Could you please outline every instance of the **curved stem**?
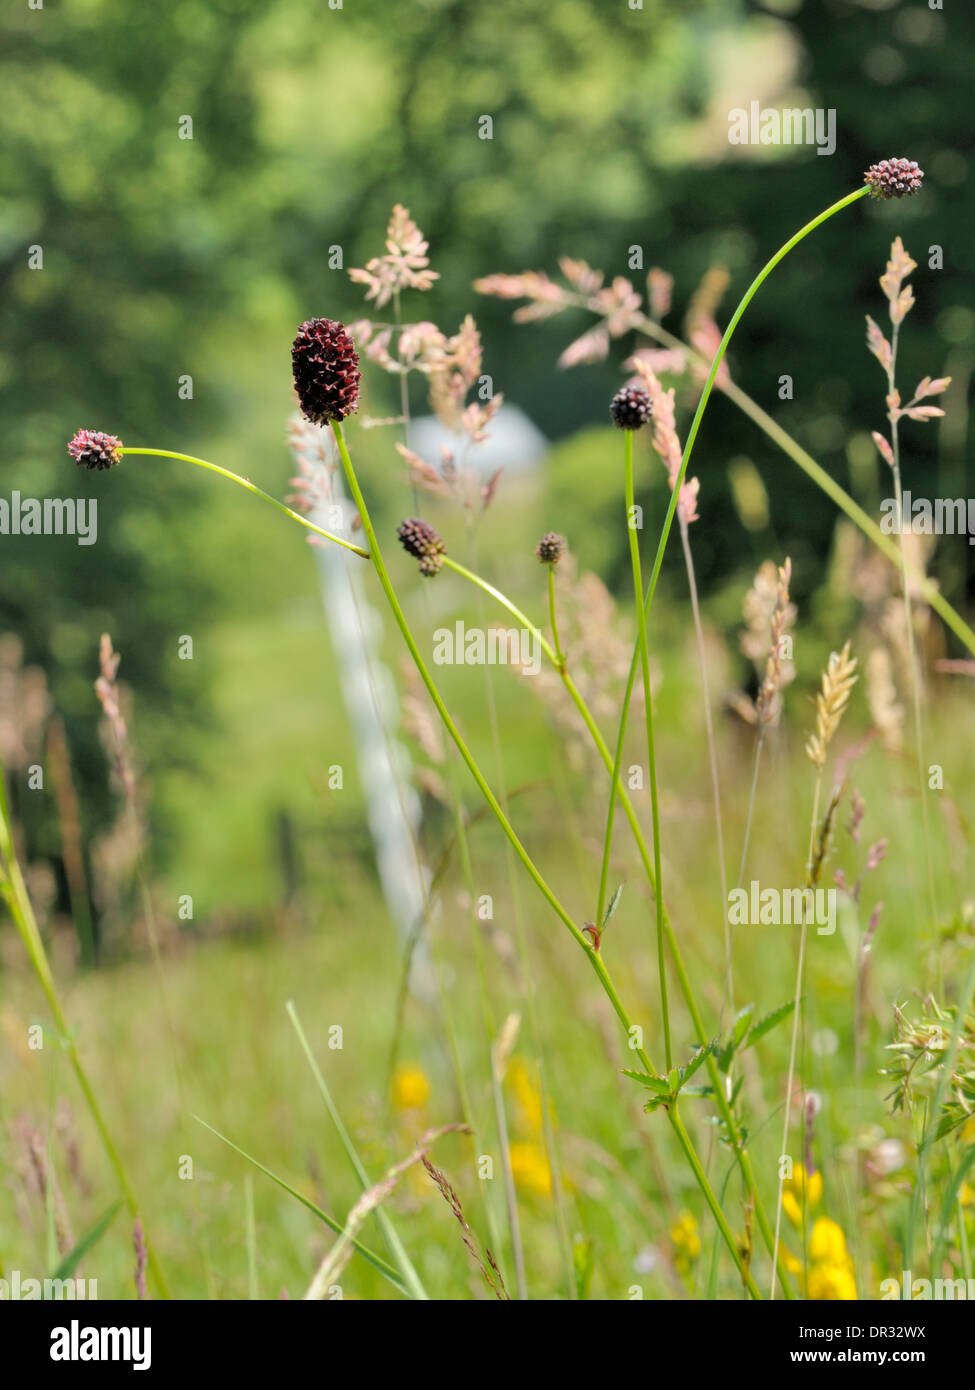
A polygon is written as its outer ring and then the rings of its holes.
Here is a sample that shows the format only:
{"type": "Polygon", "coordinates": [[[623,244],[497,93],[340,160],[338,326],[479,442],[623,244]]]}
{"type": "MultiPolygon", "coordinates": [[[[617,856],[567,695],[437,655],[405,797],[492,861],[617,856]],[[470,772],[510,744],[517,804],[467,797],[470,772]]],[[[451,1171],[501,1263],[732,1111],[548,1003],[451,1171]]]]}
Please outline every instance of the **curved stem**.
{"type": "MultiPolygon", "coordinates": [[[[442,721],[484,798],[517,855],[541,893],[585,953],[628,1039],[629,1044],[649,1075],[658,1075],[645,1049],[635,1043],[638,1035],[599,952],[593,948],[546,882],[503,811],[451,716],[431,676],[404,614],[384,563],[376,534],[348,452],[341,425],[333,421],[332,426],[352,498],[358,510],[370,548],[370,557],[394,618],[419,674],[442,721]]],[[[688,1157],[698,1182],[740,1273],[754,1298],[761,1296],[745,1265],[740,1251],[675,1107],[667,1106],[668,1117],[688,1157]]],[[[522,617],[514,605],[485,581],[475,580],[488,592],[498,598],[513,615],[522,617]]],[[[464,566],[444,560],[458,572],[469,578],[476,579],[464,566]]],[[[542,640],[550,660],[554,654],[550,645],[542,640]]]]}
{"type": "MultiPolygon", "coordinates": [[[[869,193],[869,188],[864,186],[834,203],[805,225],[776,252],[753,280],[739,302],[725,330],[715,354],[688,433],[678,474],[674,482],[644,602],[645,618],[650,610],[680,492],[704,413],[729,343],[752,298],[777,265],[798,243],[830,217],[869,193]]],[[[632,673],[638,654],[638,643],[634,650],[631,666],[631,677],[624,696],[617,739],[617,763],[626,729],[633,684],[632,673]]],[[[615,786],[611,786],[608,822],[614,814],[615,786]]]]}
{"type": "Polygon", "coordinates": [[[556,664],[559,670],[564,670],[566,662],[559,638],[555,594],[554,571],[554,564],[547,565],[548,573],[548,587],[550,626],[557,659],[556,664]]]}
{"type": "MultiPolygon", "coordinates": [[[[802,921],[796,973],[795,994],[795,1006],[793,1015],[786,1089],[785,1094],[781,1155],[786,1155],[791,1116],[793,1088],[802,1002],[802,988],[807,942],[808,914],[804,911],[802,915],[802,921]]],[[[811,820],[806,873],[806,885],[813,885],[812,863],[823,775],[820,769],[816,779],[811,820]]],[[[777,1253],[780,1241],[784,1174],[780,1163],[774,1242],[777,1253]]],[[[773,1260],[770,1300],[774,1300],[776,1285],[776,1264],[773,1260]]]]}
{"type": "Polygon", "coordinates": [[[194,464],[230,480],[263,499],[287,516],[316,534],[364,558],[369,558],[368,551],[320,527],[238,474],[201,458],[166,450],[123,446],[122,455],[141,455],[162,457],[194,464]]]}
{"type": "MultiPolygon", "coordinates": [[[[538,629],[517,606],[498,589],[446,555],[443,563],[491,595],[518,621],[535,635],[545,653],[559,674],[588,731],[608,773],[612,776],[651,889],[655,893],[655,879],[650,853],[634,807],[620,778],[619,763],[614,764],[607,744],[588,706],[568,670],[559,668],[555,654],[538,629]]],[[[705,1062],[713,1088],[716,1105],[728,1131],[743,1180],[749,1192],[754,1194],[756,1215],[764,1243],[771,1254],[773,1247],[772,1229],[757,1187],[753,1166],[725,1090],[725,1081],[710,1054],[705,1062]]],[[[680,986],[699,1041],[703,1041],[707,1036],[683,959],[664,904],[663,909],[664,929],[680,986]]],[[[794,1297],[785,1267],[784,1257],[780,1251],[778,1258],[780,1283],[788,1300],[794,1297]]]]}
{"type": "MultiPolygon", "coordinates": [[[[132,1219],[139,1218],[140,1209],[121,1157],[104,1117],[64,1014],[44,945],[14,847],[12,825],[3,777],[3,768],[0,764],[0,895],[6,903],[39,981],[58,1031],[58,1043],[67,1053],[76,1078],[132,1219]]],[[[150,1270],[163,1297],[169,1298],[168,1289],[153,1246],[149,1244],[147,1256],[150,1270]]]]}
{"type": "Polygon", "coordinates": [[[660,826],[656,771],[652,695],[645,615],[643,611],[643,587],[638,535],[635,520],[633,453],[633,431],[628,429],[624,434],[626,519],[638,626],[638,640],[643,685],[648,763],[648,776],[651,800],[654,869],[658,979],[667,1072],[672,1068],[672,1054],[664,943],[660,826]]]}
{"type": "MultiPolygon", "coordinates": [[[[671,1122],[681,1143],[688,1161],[704,1192],[726,1244],[738,1246],[719,1205],[681,1119],[675,1105],[670,1113],[671,1122]]],[[[761,1296],[749,1268],[743,1261],[739,1260],[739,1268],[746,1287],[753,1299],[759,1300],[761,1296]]]]}
{"type": "MultiPolygon", "coordinates": [[[[334,421],[332,426],[352,497],[359,512],[370,547],[370,557],[397,625],[424,684],[448,733],[455,744],[484,798],[522,863],[546,900],[586,954],[624,1029],[629,1032],[632,1024],[599,954],[591,948],[585,936],[543,877],[503,811],[451,716],[431,676],[403,612],[384,563],[372,522],[351,461],[340,424],[334,421]]],[[[650,1075],[657,1075],[645,1050],[634,1049],[650,1075]]],[[[452,567],[465,574],[471,573],[454,562],[452,567]]],[[[498,593],[485,584],[489,592],[498,593]]],[[[513,605],[506,604],[512,612],[513,605]]]]}
{"type": "MultiPolygon", "coordinates": [[[[908,650],[915,732],[916,755],[926,861],[929,904],[932,920],[932,932],[937,935],[937,904],[934,879],[929,820],[927,777],[925,767],[923,722],[921,708],[921,678],[915,642],[915,629],[910,589],[906,542],[904,529],[902,484],[900,464],[899,417],[892,406],[889,413],[892,452],[893,458],[892,470],[894,483],[899,547],[901,557],[905,637],[908,650]]],[[[900,325],[897,321],[892,328],[890,361],[887,368],[888,398],[895,398],[900,325]]]]}

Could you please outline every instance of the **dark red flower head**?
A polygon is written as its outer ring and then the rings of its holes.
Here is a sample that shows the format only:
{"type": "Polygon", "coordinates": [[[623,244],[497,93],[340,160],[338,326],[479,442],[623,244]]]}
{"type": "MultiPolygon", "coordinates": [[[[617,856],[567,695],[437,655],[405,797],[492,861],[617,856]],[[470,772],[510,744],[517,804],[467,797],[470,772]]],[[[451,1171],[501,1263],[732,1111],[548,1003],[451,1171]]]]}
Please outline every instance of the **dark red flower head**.
{"type": "Polygon", "coordinates": [[[103,432],[83,429],[78,431],[68,444],[68,453],[81,466],[91,469],[108,469],[120,463],[122,457],[123,447],[121,439],[103,432]]]}
{"type": "Polygon", "coordinates": [[[442,539],[432,526],[421,519],[413,518],[403,521],[398,528],[397,535],[406,552],[418,559],[420,572],[426,577],[432,577],[442,568],[445,545],[442,539]]]}
{"type": "Polygon", "coordinates": [[[649,394],[640,386],[626,386],[616,393],[611,402],[610,411],[613,421],[617,427],[623,430],[635,431],[648,422],[652,415],[652,404],[649,394]]]}
{"type": "Polygon", "coordinates": [[[315,317],[301,325],[292,345],[293,378],[302,413],[312,422],[325,425],[332,421],[340,422],[357,409],[360,383],[359,359],[351,337],[340,322],[315,317]]]}
{"type": "Polygon", "coordinates": [[[566,547],[566,539],[557,533],[549,532],[542,536],[536,548],[536,555],[541,563],[551,565],[557,564],[566,547]]]}
{"type": "Polygon", "coordinates": [[[870,188],[871,196],[886,199],[901,198],[915,193],[921,189],[924,176],[923,172],[915,161],[904,158],[891,158],[872,165],[865,173],[864,181],[870,188]]]}

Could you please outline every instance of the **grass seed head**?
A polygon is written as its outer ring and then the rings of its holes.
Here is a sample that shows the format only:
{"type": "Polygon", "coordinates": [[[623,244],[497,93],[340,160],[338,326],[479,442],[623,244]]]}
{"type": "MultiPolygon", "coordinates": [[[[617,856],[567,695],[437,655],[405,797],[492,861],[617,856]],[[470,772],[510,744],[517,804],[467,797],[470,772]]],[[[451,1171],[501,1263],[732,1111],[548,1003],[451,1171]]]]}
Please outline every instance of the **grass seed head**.
{"type": "Polygon", "coordinates": [[[815,730],[806,743],[806,753],[820,773],[825,764],[828,745],[836,732],[849,701],[853,686],[857,679],[856,671],[857,661],[850,654],[850,644],[848,640],[840,653],[831,653],[816,702],[817,709],[815,730]]]}

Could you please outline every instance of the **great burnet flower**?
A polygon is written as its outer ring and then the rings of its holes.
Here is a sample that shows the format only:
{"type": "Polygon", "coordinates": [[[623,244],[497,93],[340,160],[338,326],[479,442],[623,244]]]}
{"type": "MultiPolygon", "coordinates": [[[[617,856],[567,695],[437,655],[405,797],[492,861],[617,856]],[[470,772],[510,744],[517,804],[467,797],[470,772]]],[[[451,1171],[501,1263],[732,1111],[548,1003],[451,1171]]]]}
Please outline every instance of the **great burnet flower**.
{"type": "Polygon", "coordinates": [[[99,469],[108,469],[120,463],[123,450],[122,441],[115,436],[99,431],[83,429],[77,432],[68,444],[67,449],[70,456],[80,465],[92,470],[99,469]]]}
{"type": "Polygon", "coordinates": [[[653,409],[649,394],[640,386],[626,386],[616,393],[610,404],[610,411],[614,424],[622,430],[636,431],[651,419],[653,409]]]}
{"type": "Polygon", "coordinates": [[[554,532],[549,532],[542,536],[536,547],[536,555],[541,563],[551,565],[557,564],[566,547],[565,538],[554,532]]]}
{"type": "Polygon", "coordinates": [[[870,166],[864,175],[864,182],[870,186],[871,196],[886,199],[901,198],[915,193],[921,189],[924,176],[923,172],[915,161],[895,157],[878,162],[870,166]]]}
{"type": "Polygon", "coordinates": [[[445,547],[443,540],[432,526],[421,519],[411,518],[402,522],[398,528],[397,535],[404,549],[411,555],[418,559],[420,572],[426,577],[431,577],[438,573],[442,566],[445,547]]]}
{"type": "Polygon", "coordinates": [[[315,424],[325,425],[333,421],[340,422],[357,409],[360,383],[359,359],[351,337],[340,322],[315,317],[300,325],[292,346],[293,378],[302,413],[315,424]]]}

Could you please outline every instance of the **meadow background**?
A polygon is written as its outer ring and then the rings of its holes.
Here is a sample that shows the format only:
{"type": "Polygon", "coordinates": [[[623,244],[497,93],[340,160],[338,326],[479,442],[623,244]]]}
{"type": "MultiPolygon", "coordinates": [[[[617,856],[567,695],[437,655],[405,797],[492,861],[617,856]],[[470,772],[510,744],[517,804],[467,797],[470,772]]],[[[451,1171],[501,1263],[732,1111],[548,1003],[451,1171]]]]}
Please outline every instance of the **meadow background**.
{"type": "MultiPolygon", "coordinates": [[[[393,203],[412,209],[441,279],[412,309],[451,331],[469,311],[483,332],[485,369],[550,442],[539,468],[505,477],[477,533],[480,566],[540,621],[546,596],[533,545],[555,528],[630,614],[621,448],[606,416],[633,334],[601,364],[559,371],[554,362],[585,317],[512,326],[509,305],[477,294],[471,282],[496,271],[555,270],[563,254],[623,276],[630,245],[675,276],[675,322],[711,266],[731,276],[720,323],[762,260],[808,217],[859,183],[870,161],[906,153],[927,171],[924,197],[896,205],[859,204],[803,245],[761,292],[732,347],[733,376],[874,515],[890,484],[868,436],[883,425],[882,376],[863,346],[863,315],[883,309],[877,282],[896,234],[920,264],[902,349],[903,377],[952,376],[944,422],[905,428],[905,486],[930,497],[970,494],[968,398],[975,337],[971,290],[972,31],[961,14],[883,0],[645,2],[641,11],[571,0],[536,8],[413,0],[390,18],[380,5],[174,1],[161,12],[91,0],[5,14],[0,74],[13,99],[0,111],[0,394],[3,494],[98,496],[99,543],[83,549],[61,538],[0,538],[0,729],[22,852],[73,1025],[144,1203],[146,1223],[176,1297],[300,1296],[328,1241],[309,1213],[185,1115],[93,684],[103,631],[118,648],[143,803],[148,873],[187,1107],[340,1218],[358,1193],[284,1009],[293,999],[343,1115],[375,1176],[426,1126],[462,1118],[442,1006],[411,997],[397,1026],[404,953],[381,896],[311,551],[296,528],[242,493],[171,462],[132,459],[110,476],[81,474],[64,445],[80,425],[217,460],[281,497],[289,491],[290,337],[311,314],[352,321],[368,310],[346,270],[378,254],[393,203]],[[838,150],[728,145],[729,109],[760,104],[836,108],[838,150]],[[63,727],[90,901],[73,904],[51,718],[63,727]],[[26,790],[25,768],[45,764],[45,790],[26,790]],[[333,762],[350,772],[340,794],[327,786],[333,762]],[[194,660],[178,661],[177,640],[192,634],[194,660]],[[43,246],[44,270],[27,269],[30,245],[43,246]],[[926,269],[931,245],[944,247],[944,269],[926,269]],[[793,376],[794,400],[777,399],[781,374],[793,376]],[[389,1078],[392,1045],[411,1069],[389,1078]],[[182,894],[193,896],[193,921],[176,916],[182,894]]],[[[503,842],[485,820],[471,826],[474,885],[494,898],[494,923],[477,940],[457,853],[448,856],[435,935],[457,1050],[487,1151],[497,1150],[487,1037],[511,1044],[505,1091],[528,1287],[534,1298],[569,1293],[559,1234],[574,1243],[574,1293],[665,1298],[736,1289],[662,1125],[643,1113],[589,970],[527,884],[513,897],[503,842]],[[523,924],[565,1189],[556,1211],[532,1087],[523,924]]],[[[876,638],[870,566],[829,502],[726,401],[715,396],[694,461],[702,498],[692,536],[709,646],[731,864],[742,842],[754,737],[725,699],[756,682],[739,642],[743,600],[762,561],[793,558],[797,674],[764,772],[752,835],[754,876],[793,885],[804,861],[812,778],[802,752],[820,669],[847,636],[876,638]]],[[[862,688],[842,732],[867,809],[865,839],[890,841],[869,893],[886,904],[873,956],[863,1088],[850,1085],[858,919],[810,948],[805,1082],[831,1100],[816,1116],[826,1211],[846,1230],[865,1297],[895,1246],[907,1176],[895,1169],[858,1195],[855,1156],[911,1135],[883,1098],[893,1011],[933,971],[912,757],[884,754],[862,688]]],[[[101,1154],[58,1050],[29,1051],[25,1031],[45,1013],[9,924],[0,925],[3,1268],[44,1272],[57,1242],[84,1231],[113,1197],[101,1154]],[[38,1143],[58,1183],[37,1181],[38,1143]]],[[[652,631],[667,891],[709,1017],[720,1010],[722,936],[696,653],[677,538],[666,559],[652,631]]],[[[490,678],[516,820],[563,899],[592,914],[605,788],[567,756],[548,707],[512,672],[490,678]]],[[[971,677],[934,671],[935,660],[964,654],[930,624],[927,753],[947,774],[933,820],[947,999],[971,929],[971,677]]],[[[442,1198],[421,1171],[392,1205],[404,1243],[439,1297],[485,1294],[442,1198]]],[[[628,884],[610,932],[613,966],[656,1043],[652,916],[622,838],[613,873],[628,884]]],[[[513,1250],[500,1183],[478,1184],[466,1140],[452,1136],[434,1153],[514,1288],[513,1250]]],[[[791,995],[795,942],[786,928],[751,928],[738,946],[738,995],[765,1012],[791,995]]],[[[414,507],[393,432],[351,430],[356,460],[384,536],[414,507]]],[[[757,1167],[773,1188],[788,1039],[783,1031],[746,1073],[757,1167]]],[[[444,670],[443,689],[489,769],[494,757],[484,671],[444,670]]],[[[134,1294],[131,1231],[121,1216],[84,1263],[105,1296],[134,1294]]],[[[944,594],[966,612],[975,572],[965,540],[943,538],[928,559],[944,594]]],[[[637,464],[650,537],[667,504],[666,476],[643,442],[637,464]]],[[[436,581],[436,617],[476,622],[473,594],[447,573],[436,581]]],[[[433,864],[453,845],[448,813],[427,797],[422,842],[433,864]]],[[[367,366],[363,399],[374,417],[399,409],[391,380],[367,366]]],[[[345,1274],[345,1297],[387,1297],[384,1282],[359,1260],[345,1274]]],[[[393,556],[417,628],[430,619],[411,565],[393,556]]],[[[464,519],[436,503],[428,511],[463,559],[464,519]]],[[[856,877],[856,848],[841,829],[833,867],[856,877]]],[[[402,651],[388,623],[383,652],[397,674],[402,651]]],[[[675,1004],[680,1047],[697,1041],[675,1004]]]]}

